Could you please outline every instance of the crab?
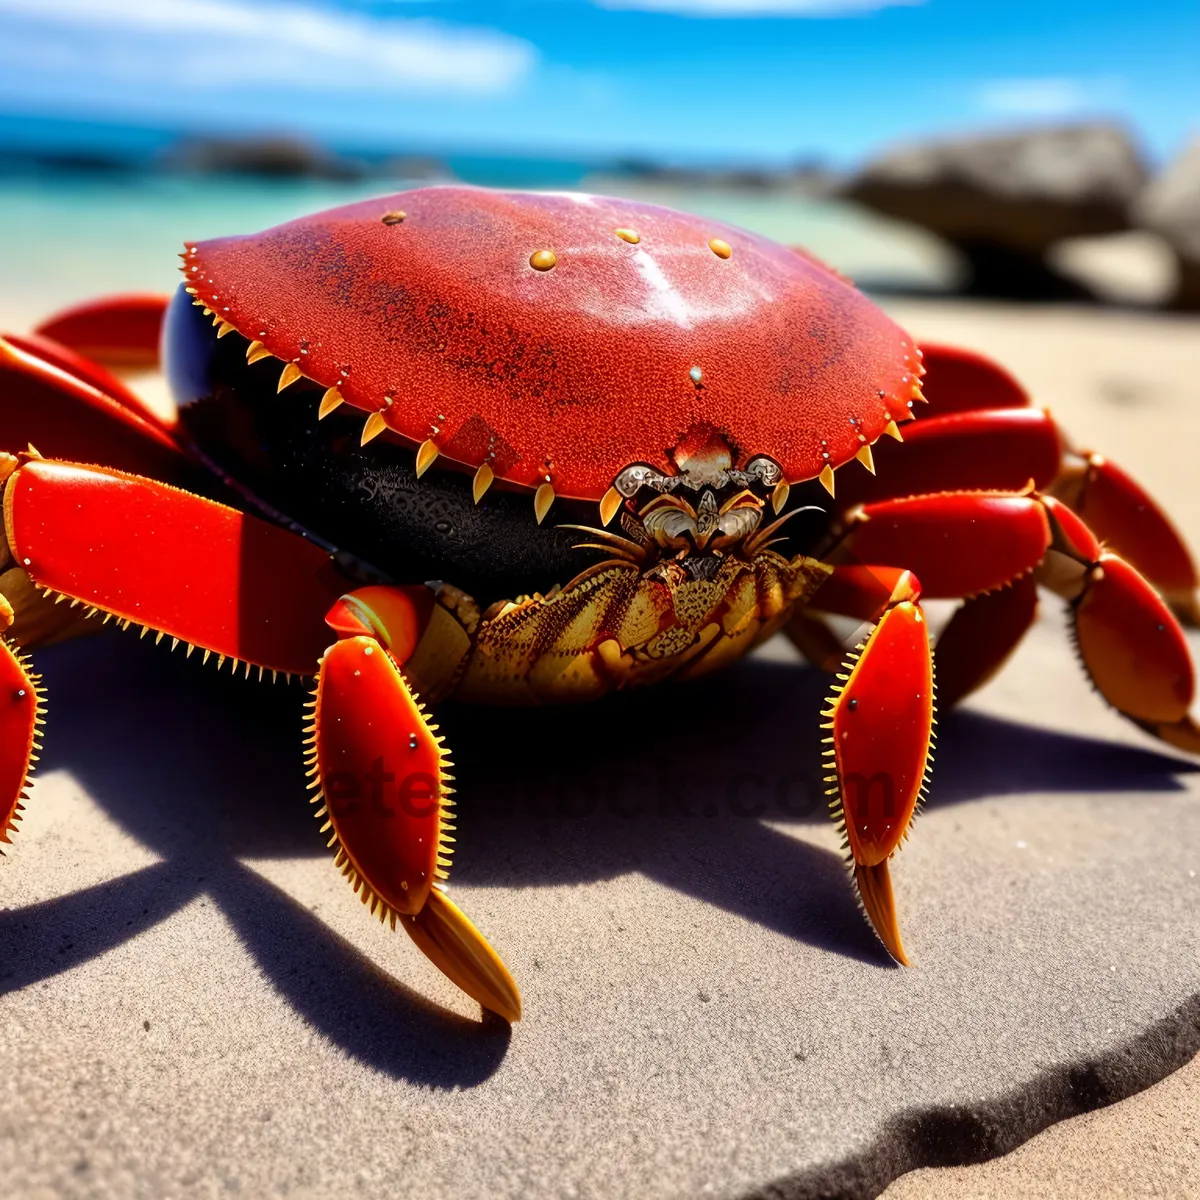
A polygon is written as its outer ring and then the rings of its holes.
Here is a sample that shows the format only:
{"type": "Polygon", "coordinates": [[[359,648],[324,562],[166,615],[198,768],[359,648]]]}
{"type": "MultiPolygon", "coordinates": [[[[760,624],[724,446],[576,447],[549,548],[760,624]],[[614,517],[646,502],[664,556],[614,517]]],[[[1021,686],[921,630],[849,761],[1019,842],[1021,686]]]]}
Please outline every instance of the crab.
{"type": "Polygon", "coordinates": [[[889,867],[926,793],[935,728],[935,660],[943,706],[968,695],[999,668],[1034,620],[1039,587],[1066,600],[1082,664],[1105,700],[1151,735],[1198,753],[1200,730],[1189,714],[1195,678],[1181,621],[1195,622],[1196,569],[1178,533],[1143,489],[1105,456],[1077,449],[1005,369],[967,350],[917,343],[849,282],[813,256],[741,230],[651,205],[602,197],[437,187],[339,207],[255,234],[186,245],[176,296],[115,296],[81,305],[0,343],[0,460],[5,539],[0,551],[0,842],[17,828],[38,746],[45,698],[26,650],[113,621],[245,673],[315,679],[306,742],[312,801],[338,868],[373,915],[400,928],[464,993],[511,1022],[521,1016],[520,992],[496,951],[446,893],[454,798],[447,749],[425,703],[528,705],[583,702],[626,688],[696,678],[732,662],[780,631],[835,680],[823,719],[827,792],[862,909],[890,956],[906,964],[889,867]],[[178,407],[170,421],[149,410],[112,369],[161,359],[178,407]],[[934,648],[922,598],[960,601],[934,648]],[[870,627],[855,650],[843,645],[835,617],[870,627]]]}

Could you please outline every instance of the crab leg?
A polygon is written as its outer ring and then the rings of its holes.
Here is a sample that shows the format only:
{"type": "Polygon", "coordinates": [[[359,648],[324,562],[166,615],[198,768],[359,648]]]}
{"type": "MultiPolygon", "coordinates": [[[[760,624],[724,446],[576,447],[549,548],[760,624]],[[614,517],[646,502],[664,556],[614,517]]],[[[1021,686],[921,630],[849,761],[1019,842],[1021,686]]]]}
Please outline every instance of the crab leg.
{"type": "Polygon", "coordinates": [[[101,377],[86,378],[70,369],[70,356],[61,356],[57,363],[44,356],[47,348],[30,339],[0,339],[0,447],[14,453],[32,444],[43,454],[83,461],[102,461],[111,466],[172,481],[188,480],[195,469],[164,427],[138,409],[132,408],[123,388],[115,393],[100,388],[101,377]]]}
{"type": "Polygon", "coordinates": [[[840,471],[837,482],[837,502],[845,510],[858,503],[932,492],[967,490],[1021,490],[1030,483],[1039,488],[1049,485],[1060,473],[1063,449],[1060,431],[1046,411],[1027,407],[955,413],[924,418],[903,427],[904,445],[882,440],[873,447],[875,473],[840,471]]]}
{"type": "Polygon", "coordinates": [[[907,831],[928,777],[933,721],[932,666],[914,569],[935,582],[925,592],[937,596],[973,596],[946,630],[950,685],[961,694],[997,667],[1031,622],[1036,601],[1035,580],[1070,601],[1081,658],[1096,687],[1115,708],[1144,728],[1180,748],[1200,753],[1200,731],[1188,711],[1194,696],[1194,673],[1183,632],[1158,594],[1128,562],[1105,550],[1078,516],[1056,500],[1034,494],[957,493],[870,504],[852,514],[836,555],[843,559],[813,598],[814,608],[879,621],[857,656],[852,654],[826,711],[834,816],[841,821],[860,897],[874,928],[893,957],[904,962],[887,861],[907,831]]]}
{"type": "MultiPolygon", "coordinates": [[[[1052,540],[1045,500],[1037,495],[1002,492],[930,494],[862,505],[847,516],[843,535],[834,550],[831,562],[864,562],[914,570],[921,579],[925,598],[958,598],[996,589],[1039,564],[1052,540]]],[[[815,603],[822,603],[819,591],[815,603]]]]}
{"type": "Polygon", "coordinates": [[[1098,453],[1082,452],[1081,461],[1070,463],[1048,490],[1082,517],[1105,545],[1129,561],[1154,584],[1177,614],[1193,625],[1200,624],[1200,609],[1195,598],[1200,581],[1194,559],[1172,522],[1143,488],[1118,466],[1098,453]]]}
{"type": "Polygon", "coordinates": [[[1021,408],[1032,404],[1029,394],[1010,372],[986,356],[961,347],[936,343],[921,343],[922,361],[925,371],[921,381],[922,392],[931,406],[931,411],[939,415],[970,411],[1021,408]]]}
{"type": "MultiPolygon", "coordinates": [[[[936,640],[936,657],[939,701],[943,709],[954,704],[989,680],[1000,668],[1032,624],[1037,612],[1037,587],[1032,575],[1024,575],[995,590],[965,598],[936,640]]],[[[880,598],[888,594],[899,569],[842,565],[835,568],[813,604],[822,611],[869,621],[877,618],[880,598]]],[[[785,627],[788,636],[809,661],[824,671],[835,672],[844,657],[844,644],[821,616],[809,610],[796,610],[785,627]]]]}
{"type": "Polygon", "coordinates": [[[90,300],[61,311],[44,320],[34,332],[62,344],[78,354],[108,366],[125,367],[153,367],[157,365],[162,322],[170,297],[159,294],[120,294],[90,300]]]}
{"type": "MultiPolygon", "coordinates": [[[[432,623],[433,597],[428,588],[368,588],[348,596],[325,551],[296,535],[236,510],[145,478],[111,470],[27,457],[8,478],[4,490],[5,531],[12,569],[26,572],[33,585],[133,624],[220,655],[273,671],[309,674],[320,659],[313,740],[315,774],[327,800],[329,822],[341,844],[338,860],[375,911],[395,913],[426,955],[471,996],[512,1021],[520,1015],[519,995],[504,966],[466,918],[436,885],[448,863],[448,766],[440,744],[401,671],[432,623]],[[395,761],[404,770],[394,797],[383,793],[395,761]],[[324,620],[343,636],[320,658],[329,638],[324,620]]],[[[0,682],[27,693],[0,727],[0,829],[6,829],[24,788],[36,714],[36,682],[6,642],[0,652],[0,682]]]]}
{"type": "Polygon", "coordinates": [[[833,585],[860,613],[879,606],[878,581],[887,580],[891,584],[876,625],[858,652],[850,655],[823,716],[826,720],[825,754],[836,772],[829,777],[832,815],[839,822],[861,902],[878,936],[894,959],[907,965],[898,925],[888,863],[910,825],[928,777],[934,720],[933,669],[925,621],[919,604],[920,586],[911,572],[860,567],[858,575],[847,575],[833,585]]]}
{"type": "Polygon", "coordinates": [[[1000,589],[968,597],[958,608],[937,638],[935,659],[937,668],[939,701],[944,711],[983,685],[997,673],[1033,624],[1037,614],[1037,585],[1033,575],[1022,575],[1000,589]]]}
{"type": "Polygon", "coordinates": [[[1103,456],[1089,452],[1064,458],[1061,432],[1047,413],[1032,407],[965,412],[924,420],[906,428],[904,446],[877,445],[874,451],[877,474],[857,473],[839,482],[838,501],[847,509],[860,502],[960,490],[1020,490],[1028,486],[1048,491],[1086,519],[1100,538],[1134,564],[1154,583],[1177,611],[1192,623],[1200,621],[1195,595],[1198,582],[1197,569],[1182,538],[1154,500],[1129,475],[1103,456]]]}
{"type": "MultiPolygon", "coordinates": [[[[927,596],[953,598],[994,591],[1033,571],[1037,582],[1070,601],[1082,663],[1100,692],[1115,708],[1148,731],[1181,748],[1200,749],[1200,732],[1188,712],[1194,695],[1194,673],[1184,633],[1159,594],[1129,562],[1102,547],[1094,532],[1071,510],[1054,498],[1037,494],[957,493],[890,501],[864,506],[851,515],[837,555],[916,570],[927,596]]],[[[1021,624],[1009,614],[1010,628],[1021,624]]],[[[820,606],[823,589],[814,600],[820,606]]]]}
{"type": "MultiPolygon", "coordinates": [[[[3,706],[0,712],[0,843],[8,843],[20,819],[33,764],[37,758],[39,728],[42,724],[44,692],[40,685],[40,676],[33,674],[29,660],[6,635],[0,632],[0,696],[3,706]]],[[[4,597],[0,595],[0,631],[8,629],[13,621],[13,610],[4,597]]]]}
{"type": "Polygon", "coordinates": [[[450,810],[452,805],[448,755],[403,672],[429,624],[434,598],[429,588],[368,587],[341,598],[326,617],[340,638],[322,657],[315,697],[310,766],[331,846],[338,847],[335,861],[374,914],[400,924],[426,956],[465,993],[511,1022],[520,1019],[520,994],[505,965],[467,917],[446,897],[442,884],[451,855],[450,810]]]}
{"type": "Polygon", "coordinates": [[[325,551],[301,537],[231,508],[153,480],[113,470],[26,456],[5,484],[3,500],[9,569],[24,573],[35,587],[144,628],[227,658],[281,673],[310,674],[326,643],[322,615],[345,587],[325,551]]]}
{"type": "Polygon", "coordinates": [[[36,334],[21,334],[9,332],[0,336],[8,345],[73,376],[110,397],[154,426],[167,430],[167,424],[123,382],[105,367],[46,337],[36,334]]]}
{"type": "Polygon", "coordinates": [[[1200,575],[1186,544],[1159,505],[1129,475],[1099,453],[1073,449],[1047,412],[1030,407],[1030,397],[1007,371],[984,356],[956,348],[935,345],[923,347],[925,373],[921,387],[934,415],[903,427],[904,449],[882,441],[873,448],[875,475],[842,472],[838,480],[838,503],[843,510],[866,501],[956,490],[1019,490],[1031,484],[1057,497],[1087,520],[1098,537],[1139,569],[1167,599],[1178,615],[1191,624],[1200,623],[1196,594],[1200,575]]]}
{"type": "Polygon", "coordinates": [[[877,621],[884,611],[893,592],[907,572],[900,568],[842,564],[831,569],[811,606],[820,612],[797,608],[789,618],[784,628],[788,637],[811,663],[828,673],[836,672],[845,659],[846,649],[843,642],[819,613],[832,613],[872,622],[877,621]]]}

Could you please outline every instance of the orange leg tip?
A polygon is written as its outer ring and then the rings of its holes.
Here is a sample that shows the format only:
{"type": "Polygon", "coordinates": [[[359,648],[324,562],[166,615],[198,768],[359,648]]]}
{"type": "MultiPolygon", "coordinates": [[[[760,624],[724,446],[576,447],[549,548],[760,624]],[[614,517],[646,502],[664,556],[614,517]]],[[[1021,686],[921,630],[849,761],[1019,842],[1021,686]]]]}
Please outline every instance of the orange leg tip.
{"type": "Polygon", "coordinates": [[[887,951],[895,961],[904,966],[910,965],[902,944],[895,907],[894,896],[887,859],[870,866],[854,863],[854,877],[864,909],[877,935],[887,951]]]}
{"type": "Polygon", "coordinates": [[[511,1023],[518,1021],[522,1014],[520,993],[514,980],[495,951],[460,909],[437,888],[430,891],[426,903],[418,913],[401,919],[403,927],[422,952],[455,984],[483,1006],[511,1023]]]}
{"type": "Polygon", "coordinates": [[[1175,748],[1194,755],[1200,755],[1200,727],[1190,715],[1175,723],[1157,726],[1152,731],[1163,741],[1175,748]]]}
{"type": "Polygon", "coordinates": [[[1195,592],[1187,590],[1181,590],[1163,589],[1162,595],[1181,623],[1190,628],[1200,628],[1200,607],[1195,592]]]}

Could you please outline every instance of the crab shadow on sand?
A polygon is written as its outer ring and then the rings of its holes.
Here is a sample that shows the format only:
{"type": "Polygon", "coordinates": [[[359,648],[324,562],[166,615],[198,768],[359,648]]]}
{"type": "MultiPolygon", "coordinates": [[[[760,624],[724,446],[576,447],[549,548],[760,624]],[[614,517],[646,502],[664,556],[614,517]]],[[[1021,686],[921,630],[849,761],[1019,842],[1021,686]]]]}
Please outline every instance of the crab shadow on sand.
{"type": "MultiPolygon", "coordinates": [[[[218,905],[267,977],[304,1020],[348,1054],[389,1075],[437,1087],[469,1086],[490,1077],[507,1053],[508,1026],[497,1019],[471,1022],[428,1002],[393,979],[301,905],[238,860],[327,854],[305,804],[299,738],[303,690],[236,681],[116,633],[40,652],[51,703],[43,770],[68,769],[115,821],[163,860],[88,889],[0,913],[0,994],[34,984],[129,940],[204,893],[218,905]]],[[[509,888],[592,881],[634,872],[801,941],[885,970],[891,965],[858,913],[839,854],[788,834],[784,826],[826,824],[816,715],[828,685],[814,670],[753,659],[707,681],[637,693],[573,709],[503,710],[444,707],[438,716],[454,750],[461,804],[454,872],[456,883],[509,888]]],[[[1199,768],[1168,754],[1016,724],[964,711],[943,718],[934,806],[1035,790],[1068,793],[1179,790],[1178,774],[1199,768]]]]}

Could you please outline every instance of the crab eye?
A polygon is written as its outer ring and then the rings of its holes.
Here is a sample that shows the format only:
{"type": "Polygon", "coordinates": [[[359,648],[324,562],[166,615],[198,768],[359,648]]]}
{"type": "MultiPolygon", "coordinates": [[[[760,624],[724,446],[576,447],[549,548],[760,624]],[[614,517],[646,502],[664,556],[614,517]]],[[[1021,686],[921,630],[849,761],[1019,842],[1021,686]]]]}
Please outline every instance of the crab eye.
{"type": "Polygon", "coordinates": [[[783,471],[778,462],[766,455],[757,455],[747,463],[745,470],[746,474],[758,480],[766,487],[773,487],[783,479],[783,471]]]}

